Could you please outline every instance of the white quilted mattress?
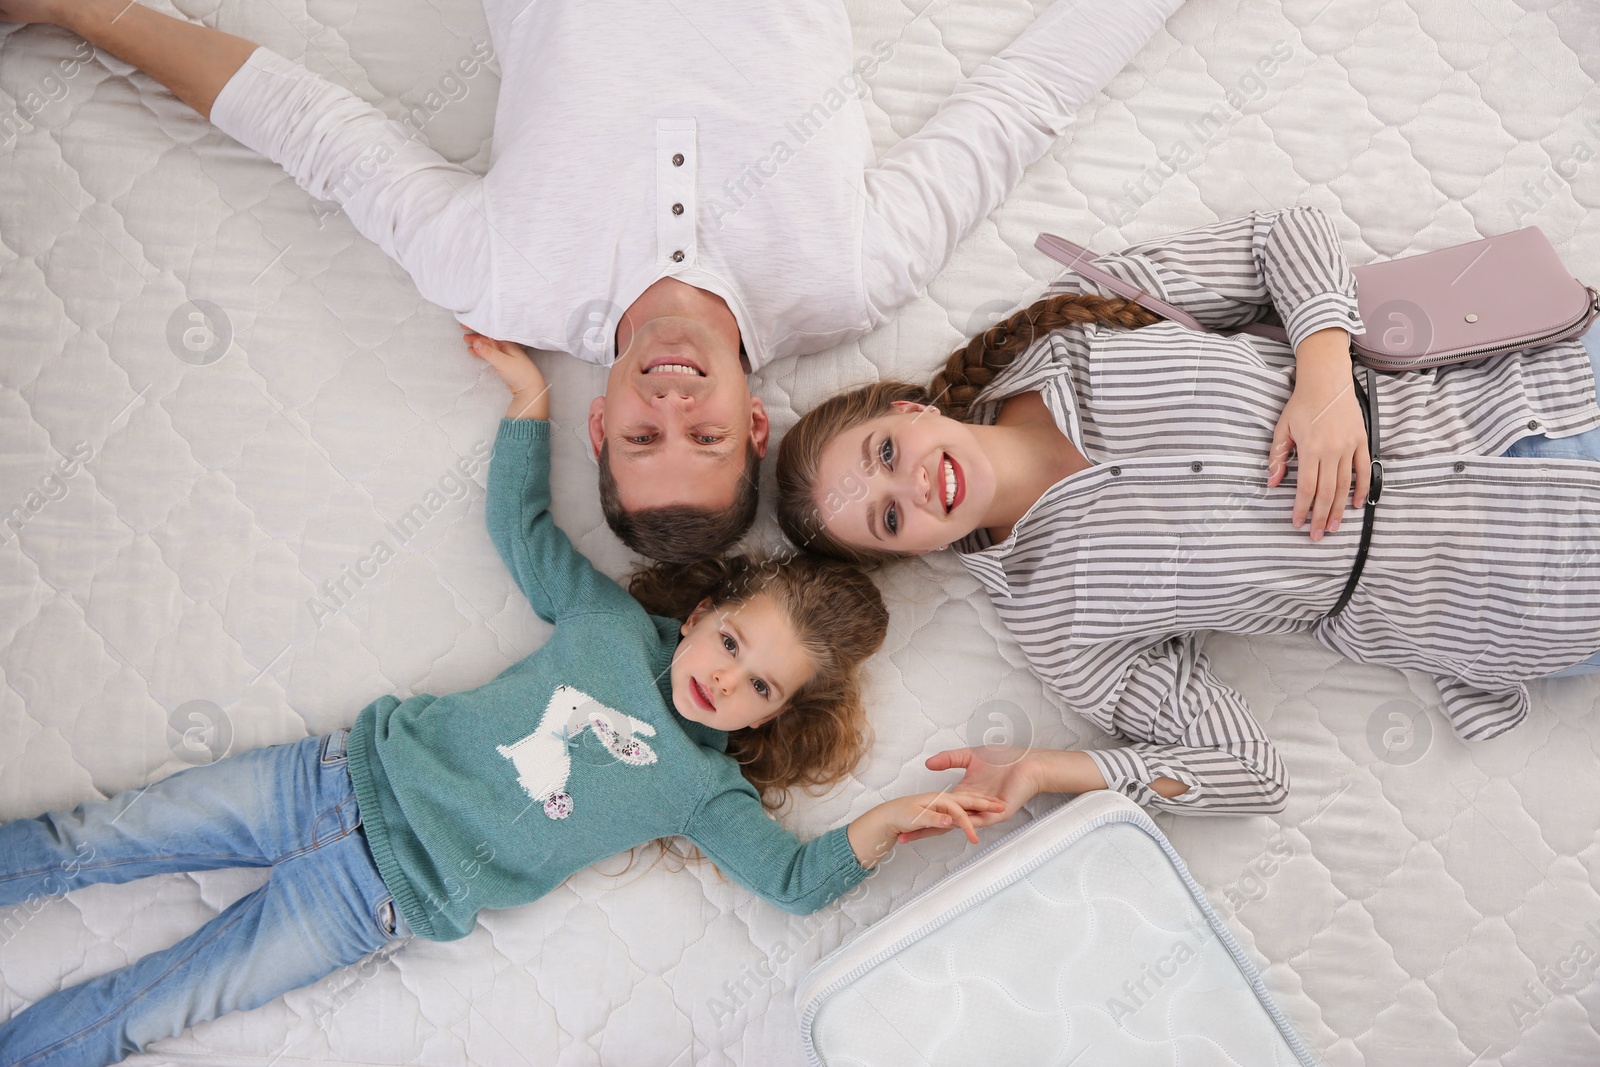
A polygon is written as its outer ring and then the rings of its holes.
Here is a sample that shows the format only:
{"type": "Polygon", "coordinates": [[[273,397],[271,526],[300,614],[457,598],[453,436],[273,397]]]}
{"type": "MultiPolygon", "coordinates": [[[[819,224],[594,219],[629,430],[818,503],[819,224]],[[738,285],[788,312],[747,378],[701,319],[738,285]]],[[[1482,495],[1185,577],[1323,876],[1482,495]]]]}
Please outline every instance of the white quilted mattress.
{"type": "MultiPolygon", "coordinates": [[[[0,450],[0,819],[27,815],[138,786],[218,750],[258,747],[345,725],[376,694],[469,688],[529,651],[545,633],[504,572],[483,530],[480,446],[492,439],[504,387],[463,352],[455,324],[338,214],[109,56],[47,81],[78,40],[48,27],[0,34],[0,450]],[[231,339],[186,335],[185,300],[208,300],[227,318],[231,339]],[[429,518],[403,540],[386,524],[420,503],[429,518]],[[333,601],[323,582],[362,573],[333,601]]],[[[1055,272],[1031,241],[1046,228],[1104,249],[1256,208],[1312,202],[1333,214],[1357,263],[1538,223],[1582,279],[1599,280],[1600,8],[1591,0],[1189,1],[913,305],[861,344],[768,367],[754,384],[780,429],[827,393],[887,371],[920,377],[969,332],[1040,291],[1055,272]]],[[[1467,747],[1447,735],[1430,680],[1345,662],[1307,640],[1214,638],[1206,646],[1282,748],[1295,783],[1288,809],[1276,817],[1157,818],[1307,1044],[1328,1064],[1583,1064],[1600,1062],[1599,680],[1546,682],[1529,721],[1502,739],[1467,747]]],[[[788,917],[705,870],[588,870],[534,906],[488,915],[463,942],[425,943],[159,1045],[141,1062],[229,1064],[799,1064],[794,984],[820,956],[958,863],[967,847],[952,835],[901,848],[862,891],[813,918],[788,917]]],[[[973,579],[947,556],[887,571],[894,629],[870,676],[877,743],[853,780],[822,798],[800,798],[787,823],[806,834],[840,823],[884,798],[952,779],[922,769],[925,755],[997,732],[1055,747],[1104,741],[1040,690],[973,579]]],[[[447,76],[486,36],[478,0],[281,0],[184,4],[186,13],[270,45],[387,108],[423,107],[422,134],[447,157],[486,167],[497,75],[447,76]]],[[[89,889],[37,910],[0,947],[0,1015],[175,940],[261,881],[259,873],[225,872],[89,889]]],[[[1027,25],[1030,0],[848,0],[860,50],[893,42],[865,105],[879,148],[916,129],[959,78],[1027,25]]],[[[602,524],[580,423],[603,372],[561,356],[542,360],[557,392],[556,513],[584,550],[619,575],[628,558],[602,524]]]]}
{"type": "Polygon", "coordinates": [[[1313,1059],[1265,993],[1259,975],[1153,822],[1131,799],[1103,789],[1076,798],[999,840],[818,963],[799,985],[795,999],[810,1067],[877,1067],[888,1064],[964,1067],[974,1064],[1069,1065],[1084,1059],[1120,1067],[1163,1067],[1175,1063],[1230,1067],[1312,1067],[1313,1059]]]}

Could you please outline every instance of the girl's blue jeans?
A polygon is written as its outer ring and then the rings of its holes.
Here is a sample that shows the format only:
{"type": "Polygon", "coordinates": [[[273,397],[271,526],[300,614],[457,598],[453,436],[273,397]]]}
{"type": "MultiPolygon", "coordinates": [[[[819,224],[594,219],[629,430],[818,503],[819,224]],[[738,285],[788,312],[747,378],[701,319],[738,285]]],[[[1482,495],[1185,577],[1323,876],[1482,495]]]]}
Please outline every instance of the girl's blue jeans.
{"type": "MultiPolygon", "coordinates": [[[[1543,435],[1532,435],[1516,441],[1503,455],[1510,457],[1574,459],[1600,462],[1600,428],[1579,434],[1553,440],[1543,435]]],[[[1595,370],[1596,378],[1600,382],[1600,323],[1596,323],[1581,338],[1595,370]]],[[[1589,659],[1559,672],[1551,677],[1562,677],[1585,674],[1600,673],[1600,651],[1589,659]]]]}
{"type": "Polygon", "coordinates": [[[10,937],[32,911],[24,902],[58,896],[89,883],[124,882],[159,873],[238,867],[271,867],[269,880],[180,942],[117,971],[46,997],[0,1026],[0,1065],[33,1067],[114,1064],[154,1041],[230,1011],[252,1008],[324,976],[410,934],[377,870],[365,840],[346,759],[346,729],[327,736],[243,753],[203,767],[188,769],[145,788],[59,813],[0,824],[0,936],[10,937]]]}

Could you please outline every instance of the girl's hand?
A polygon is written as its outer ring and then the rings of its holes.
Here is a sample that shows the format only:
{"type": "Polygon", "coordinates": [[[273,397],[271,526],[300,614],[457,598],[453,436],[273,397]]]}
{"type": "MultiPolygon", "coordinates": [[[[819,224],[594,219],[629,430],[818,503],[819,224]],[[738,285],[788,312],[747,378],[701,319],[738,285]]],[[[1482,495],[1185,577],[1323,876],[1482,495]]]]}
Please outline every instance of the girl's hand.
{"type": "MultiPolygon", "coordinates": [[[[1014,816],[1019,807],[1042,790],[1037,755],[1030,749],[1014,746],[984,746],[939,752],[929,757],[924,764],[932,771],[960,769],[966,773],[954,789],[994,797],[1000,800],[1002,807],[976,814],[971,820],[974,826],[983,827],[1004,821],[1014,816]]],[[[943,830],[922,829],[900,833],[896,841],[904,844],[943,830]]]]}
{"type": "Polygon", "coordinates": [[[998,798],[968,791],[954,792],[932,792],[897,798],[881,804],[850,824],[848,835],[859,864],[870,869],[890,850],[902,834],[916,833],[920,836],[944,832],[959,825],[970,842],[976,844],[975,819],[1003,810],[1005,803],[998,798]]]}
{"type": "Polygon", "coordinates": [[[1351,372],[1347,330],[1331,328],[1308,335],[1296,350],[1297,367],[1295,389],[1275,428],[1269,465],[1268,489],[1283,482],[1291,447],[1297,455],[1299,466],[1293,516],[1295,527],[1300,528],[1310,516],[1309,531],[1312,541],[1338,529],[1346,504],[1350,501],[1353,475],[1356,502],[1364,502],[1368,491],[1371,466],[1364,423],[1351,372]]]}
{"type": "Polygon", "coordinates": [[[490,363],[511,391],[513,396],[505,418],[545,420],[549,418],[548,387],[541,371],[520,345],[484,337],[463,326],[464,338],[472,354],[490,363]]]}

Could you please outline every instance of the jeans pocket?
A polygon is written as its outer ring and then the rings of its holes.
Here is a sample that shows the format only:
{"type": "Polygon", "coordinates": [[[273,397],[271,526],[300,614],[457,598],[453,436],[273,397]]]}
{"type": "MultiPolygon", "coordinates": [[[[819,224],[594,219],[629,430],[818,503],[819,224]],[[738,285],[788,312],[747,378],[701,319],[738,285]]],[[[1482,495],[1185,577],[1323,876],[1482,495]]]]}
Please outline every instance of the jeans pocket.
{"type": "Polygon", "coordinates": [[[400,914],[393,897],[389,896],[380,903],[376,911],[376,918],[378,927],[383,936],[392,941],[405,939],[411,936],[411,930],[400,914]]]}
{"type": "Polygon", "coordinates": [[[347,741],[350,731],[346,728],[341,728],[328,735],[324,739],[321,757],[321,764],[328,765],[345,762],[347,758],[347,741]]]}

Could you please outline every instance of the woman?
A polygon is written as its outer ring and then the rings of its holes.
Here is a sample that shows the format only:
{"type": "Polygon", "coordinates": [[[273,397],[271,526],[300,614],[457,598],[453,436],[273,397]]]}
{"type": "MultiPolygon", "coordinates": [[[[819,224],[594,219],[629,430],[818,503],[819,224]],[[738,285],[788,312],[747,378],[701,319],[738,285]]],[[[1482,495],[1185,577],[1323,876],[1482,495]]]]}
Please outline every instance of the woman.
{"type": "Polygon", "coordinates": [[[794,541],[834,556],[868,562],[951,547],[985,586],[1037,672],[1068,704],[1131,746],[1090,752],[993,754],[971,749],[932,757],[933,769],[958,768],[1014,805],[1034,792],[1114,788],[1141,802],[1176,811],[1251,812],[1281,810],[1289,781],[1280,759],[1238,694],[1213,677],[1193,632],[1279,633],[1304,630],[1350,658],[1435,674],[1452,727],[1464,738],[1493,738],[1527,715],[1527,681],[1569,669],[1600,649],[1600,568],[1589,565],[1600,544],[1600,414],[1590,353],[1577,341],[1432,371],[1380,376],[1377,389],[1385,479],[1367,565],[1345,609],[1326,618],[1348,580],[1361,531],[1340,519],[1351,488],[1364,500],[1369,473],[1360,403],[1351,383],[1348,334],[1362,331],[1352,279],[1331,223],[1316,209],[1292,209],[1223,222],[1104,257],[1097,264],[1218,328],[1240,327],[1277,311],[1294,347],[1246,335],[1198,334],[1123,300],[1061,293],[1041,301],[958,350],[928,389],[886,381],[831,399],[804,417],[781,444],[779,520],[794,541]]]}

